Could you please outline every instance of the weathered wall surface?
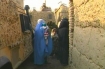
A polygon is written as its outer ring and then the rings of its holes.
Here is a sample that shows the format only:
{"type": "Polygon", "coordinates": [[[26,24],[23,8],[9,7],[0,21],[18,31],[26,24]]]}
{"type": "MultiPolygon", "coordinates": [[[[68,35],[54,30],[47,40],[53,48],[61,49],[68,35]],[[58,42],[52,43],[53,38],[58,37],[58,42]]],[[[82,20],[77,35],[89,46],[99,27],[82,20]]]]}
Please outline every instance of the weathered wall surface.
{"type": "MultiPolygon", "coordinates": [[[[22,7],[23,6],[21,6],[12,0],[0,0],[0,57],[3,56],[7,57],[12,63],[13,67],[17,65],[19,61],[20,62],[23,61],[26,57],[30,56],[29,55],[32,51],[32,40],[31,33],[23,33],[21,30],[21,26],[19,14],[23,14],[25,13],[22,7]],[[26,44],[27,43],[29,44],[26,44]]],[[[17,1],[19,0],[14,0],[17,1]]],[[[22,1],[24,0],[20,0],[22,1]]]]}
{"type": "Polygon", "coordinates": [[[47,24],[49,21],[55,22],[55,20],[54,13],[49,11],[33,11],[32,13],[31,11],[32,19],[31,20],[33,28],[36,26],[38,18],[39,19],[44,19],[47,24]],[[51,19],[50,17],[51,15],[51,19]]]}
{"type": "Polygon", "coordinates": [[[21,29],[19,17],[18,10],[15,3],[12,1],[7,1],[9,2],[3,1],[5,2],[0,2],[0,32],[1,30],[0,35],[0,43],[3,43],[0,45],[0,49],[1,47],[10,46],[14,43],[15,45],[16,43],[14,42],[19,42],[20,41],[22,36],[21,31],[21,29]]]}
{"type": "Polygon", "coordinates": [[[72,62],[74,63],[72,63],[75,68],[72,69],[104,69],[105,67],[105,52],[104,54],[105,50],[105,42],[104,44],[105,38],[105,30],[100,28],[89,27],[85,28],[75,27],[74,40],[74,45],[72,51],[72,62]]]}
{"type": "Polygon", "coordinates": [[[105,40],[105,0],[74,0],[74,4],[75,18],[74,36],[74,37],[72,53],[72,58],[71,58],[72,60],[71,69],[105,69],[105,42],[104,44],[105,40]]]}
{"type": "Polygon", "coordinates": [[[68,7],[63,5],[62,5],[57,9],[56,9],[54,13],[55,13],[56,22],[57,24],[60,20],[61,22],[61,19],[65,17],[68,18],[68,7]]]}
{"type": "Polygon", "coordinates": [[[24,0],[11,0],[13,1],[19,6],[23,8],[24,8],[24,2],[23,4],[24,0]]]}

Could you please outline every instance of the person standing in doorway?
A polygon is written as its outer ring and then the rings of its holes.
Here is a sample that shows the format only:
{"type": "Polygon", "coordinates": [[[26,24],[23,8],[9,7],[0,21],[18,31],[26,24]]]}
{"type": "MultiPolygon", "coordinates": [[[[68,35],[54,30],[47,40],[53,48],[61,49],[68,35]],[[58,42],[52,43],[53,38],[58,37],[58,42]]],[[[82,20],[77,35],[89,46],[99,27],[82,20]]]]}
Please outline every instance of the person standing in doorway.
{"type": "Polygon", "coordinates": [[[47,57],[52,53],[52,39],[51,38],[50,32],[47,31],[49,29],[47,28],[47,30],[45,30],[44,25],[45,25],[45,21],[43,19],[40,19],[38,20],[37,24],[34,30],[35,33],[34,33],[34,64],[36,64],[36,65],[42,65],[44,64],[47,63],[47,57]],[[47,35],[46,37],[45,35],[47,35]],[[44,34],[47,33],[47,34],[44,34]],[[45,32],[46,31],[46,32],[45,32]]]}
{"type": "Polygon", "coordinates": [[[69,22],[67,18],[63,18],[61,21],[61,22],[58,29],[59,43],[59,59],[61,64],[64,65],[68,65],[68,61],[69,51],[69,22]]]}

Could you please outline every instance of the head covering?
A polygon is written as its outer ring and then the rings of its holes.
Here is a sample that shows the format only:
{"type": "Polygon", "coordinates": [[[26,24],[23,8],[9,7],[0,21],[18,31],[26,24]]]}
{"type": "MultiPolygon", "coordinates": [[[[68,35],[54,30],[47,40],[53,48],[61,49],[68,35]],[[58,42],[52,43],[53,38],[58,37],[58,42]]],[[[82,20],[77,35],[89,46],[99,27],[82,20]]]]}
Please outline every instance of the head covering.
{"type": "Polygon", "coordinates": [[[59,28],[68,28],[69,26],[69,22],[67,18],[63,18],[61,21],[60,26],[59,24],[59,28]]]}
{"type": "Polygon", "coordinates": [[[34,30],[36,30],[40,28],[43,24],[44,23],[46,22],[42,19],[38,19],[36,27],[34,30]]]}
{"type": "Polygon", "coordinates": [[[63,53],[58,55],[60,56],[60,63],[62,64],[66,64],[67,66],[68,62],[68,58],[69,48],[69,35],[68,37],[69,33],[69,24],[68,19],[64,18],[63,18],[60,24],[58,31],[59,41],[59,46],[61,47],[58,47],[62,50],[58,51],[63,53]],[[62,57],[64,58],[61,58],[62,57]]]}
{"type": "Polygon", "coordinates": [[[57,27],[58,25],[58,29],[59,28],[61,21],[59,21],[57,27]]]}
{"type": "Polygon", "coordinates": [[[39,64],[39,65],[44,63],[45,59],[44,61],[44,57],[50,55],[52,51],[52,41],[50,35],[48,38],[48,46],[46,46],[44,36],[44,29],[42,27],[45,22],[43,19],[39,19],[37,22],[36,28],[33,30],[35,31],[34,36],[35,36],[34,39],[34,62],[35,64],[39,64]]]}

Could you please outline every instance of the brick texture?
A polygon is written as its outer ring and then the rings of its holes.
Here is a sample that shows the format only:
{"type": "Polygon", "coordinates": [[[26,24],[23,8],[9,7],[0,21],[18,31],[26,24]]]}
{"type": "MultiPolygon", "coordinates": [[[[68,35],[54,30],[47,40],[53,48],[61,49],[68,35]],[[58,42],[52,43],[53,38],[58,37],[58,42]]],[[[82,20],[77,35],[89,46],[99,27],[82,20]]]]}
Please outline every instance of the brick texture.
{"type": "Polygon", "coordinates": [[[33,11],[30,13],[32,16],[32,18],[31,19],[33,28],[35,28],[36,24],[37,24],[37,20],[40,19],[44,19],[47,24],[49,21],[55,22],[55,20],[54,13],[50,11],[33,11]],[[49,18],[49,15],[51,15],[51,18],[49,18]]]}
{"type": "Polygon", "coordinates": [[[13,69],[18,63],[18,62],[22,61],[27,57],[28,57],[33,50],[32,45],[32,39],[31,32],[27,33],[23,33],[21,29],[21,26],[19,14],[25,14],[24,10],[23,9],[23,0],[0,0],[0,58],[1,56],[5,56],[12,62],[13,66],[13,69]]]}

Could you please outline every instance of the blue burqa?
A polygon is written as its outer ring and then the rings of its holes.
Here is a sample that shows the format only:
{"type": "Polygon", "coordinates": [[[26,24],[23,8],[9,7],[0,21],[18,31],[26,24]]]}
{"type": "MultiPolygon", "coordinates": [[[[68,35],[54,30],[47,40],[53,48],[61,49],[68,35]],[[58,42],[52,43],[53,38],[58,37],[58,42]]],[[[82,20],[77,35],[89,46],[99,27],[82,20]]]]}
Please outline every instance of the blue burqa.
{"type": "Polygon", "coordinates": [[[52,42],[51,35],[48,36],[48,45],[47,47],[45,42],[44,35],[44,29],[42,28],[42,24],[45,23],[43,19],[39,19],[37,23],[36,28],[34,30],[35,33],[34,34],[35,38],[34,36],[34,64],[38,64],[39,65],[44,64],[45,60],[44,57],[45,59],[45,57],[50,55],[52,51],[52,42]]]}

